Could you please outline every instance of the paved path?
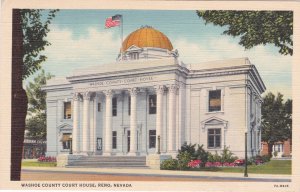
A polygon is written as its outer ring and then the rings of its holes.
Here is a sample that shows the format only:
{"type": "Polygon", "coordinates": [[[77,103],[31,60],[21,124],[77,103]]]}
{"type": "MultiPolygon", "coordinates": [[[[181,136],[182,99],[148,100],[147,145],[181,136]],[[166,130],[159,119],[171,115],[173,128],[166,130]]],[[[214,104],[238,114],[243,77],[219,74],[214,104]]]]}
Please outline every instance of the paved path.
{"type": "Polygon", "coordinates": [[[272,182],[291,182],[291,175],[280,175],[258,174],[249,174],[248,178],[243,177],[243,173],[225,173],[219,172],[185,171],[154,170],[150,169],[133,169],[99,168],[71,168],[49,167],[27,167],[22,169],[22,180],[54,180],[59,181],[61,180],[76,181],[80,180],[84,181],[239,181],[272,182]]]}

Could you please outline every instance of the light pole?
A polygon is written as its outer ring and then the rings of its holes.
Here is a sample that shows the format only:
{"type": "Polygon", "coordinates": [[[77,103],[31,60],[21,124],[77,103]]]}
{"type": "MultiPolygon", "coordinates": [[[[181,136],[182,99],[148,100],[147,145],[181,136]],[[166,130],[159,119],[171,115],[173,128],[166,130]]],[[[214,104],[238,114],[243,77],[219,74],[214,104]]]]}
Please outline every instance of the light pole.
{"type": "Polygon", "coordinates": [[[245,134],[245,164],[244,177],[248,177],[247,168],[247,160],[248,162],[247,155],[247,131],[245,134]]]}
{"type": "Polygon", "coordinates": [[[70,144],[70,149],[69,154],[73,154],[72,147],[73,147],[72,144],[72,136],[71,134],[69,138],[70,144]]]}

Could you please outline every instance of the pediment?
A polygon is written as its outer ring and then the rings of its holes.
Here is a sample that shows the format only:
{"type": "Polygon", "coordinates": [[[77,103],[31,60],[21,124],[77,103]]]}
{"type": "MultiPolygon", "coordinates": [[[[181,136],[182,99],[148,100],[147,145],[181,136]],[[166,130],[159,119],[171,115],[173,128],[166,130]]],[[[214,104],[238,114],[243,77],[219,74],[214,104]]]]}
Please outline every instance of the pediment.
{"type": "Polygon", "coordinates": [[[71,130],[72,128],[72,126],[71,125],[67,123],[64,123],[60,125],[59,124],[58,129],[62,131],[63,130],[71,130]]]}
{"type": "Polygon", "coordinates": [[[222,119],[217,117],[211,117],[201,122],[203,128],[205,128],[205,126],[210,125],[221,125],[225,128],[227,127],[228,121],[222,119]]]}
{"type": "Polygon", "coordinates": [[[133,45],[129,47],[126,51],[130,52],[135,51],[141,51],[142,49],[141,48],[134,45],[133,45]]]}

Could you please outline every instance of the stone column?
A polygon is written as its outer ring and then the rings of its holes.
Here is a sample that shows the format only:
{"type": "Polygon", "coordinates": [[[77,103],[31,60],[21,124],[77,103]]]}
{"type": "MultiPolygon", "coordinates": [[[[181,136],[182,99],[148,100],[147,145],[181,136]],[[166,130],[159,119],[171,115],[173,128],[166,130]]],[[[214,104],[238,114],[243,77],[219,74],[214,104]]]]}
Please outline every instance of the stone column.
{"type": "Polygon", "coordinates": [[[96,143],[97,127],[98,110],[98,99],[99,101],[98,95],[99,94],[95,93],[93,105],[93,124],[90,135],[91,141],[90,139],[91,151],[94,153],[98,152],[97,151],[96,143]]]}
{"type": "Polygon", "coordinates": [[[72,148],[73,153],[79,153],[80,151],[80,129],[80,124],[79,126],[80,120],[80,102],[79,93],[74,93],[73,98],[73,125],[72,142],[72,148]]]}
{"type": "Polygon", "coordinates": [[[179,125],[179,133],[178,138],[179,142],[177,148],[178,150],[181,147],[185,140],[185,112],[186,114],[185,107],[185,86],[182,82],[179,87],[179,92],[178,99],[179,97],[178,106],[178,110],[177,110],[179,114],[178,116],[179,120],[178,119],[179,125]]]}
{"type": "Polygon", "coordinates": [[[156,114],[156,153],[161,152],[162,146],[162,140],[165,139],[162,134],[163,116],[163,96],[165,89],[165,87],[161,85],[155,87],[157,98],[156,105],[157,103],[156,114]],[[158,136],[160,136],[160,149],[159,151],[158,140],[158,136]]]}
{"type": "Polygon", "coordinates": [[[176,97],[177,89],[178,89],[177,85],[173,84],[168,87],[169,91],[169,99],[168,104],[169,102],[168,115],[168,153],[171,154],[175,154],[176,152],[175,145],[176,147],[176,124],[176,97]]]}
{"type": "Polygon", "coordinates": [[[90,152],[90,117],[89,112],[90,98],[91,94],[90,92],[87,92],[83,93],[83,123],[82,138],[82,142],[83,152],[88,153],[86,152],[90,152]]]}
{"type": "Polygon", "coordinates": [[[129,91],[131,98],[131,104],[130,125],[130,151],[128,155],[133,155],[133,156],[137,155],[137,105],[137,100],[138,88],[131,88],[133,89],[129,89],[129,91]]]}
{"type": "Polygon", "coordinates": [[[112,152],[112,103],[113,91],[111,90],[107,90],[105,91],[104,92],[106,97],[106,101],[105,120],[105,126],[104,131],[106,132],[102,135],[105,135],[104,140],[104,150],[103,155],[106,156],[111,156],[112,152]]]}

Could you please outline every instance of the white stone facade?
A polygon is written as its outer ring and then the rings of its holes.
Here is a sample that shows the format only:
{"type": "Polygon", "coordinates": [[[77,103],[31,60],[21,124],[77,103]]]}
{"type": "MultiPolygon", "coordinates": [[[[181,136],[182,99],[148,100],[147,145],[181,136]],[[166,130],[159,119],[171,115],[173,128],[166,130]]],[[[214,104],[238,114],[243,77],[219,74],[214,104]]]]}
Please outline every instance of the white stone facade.
{"type": "Polygon", "coordinates": [[[52,78],[43,89],[47,92],[47,155],[54,156],[64,153],[69,153],[69,147],[65,147],[62,140],[64,134],[72,134],[72,142],[73,154],[106,155],[138,155],[145,156],[159,152],[163,155],[170,155],[175,156],[178,150],[184,142],[203,145],[206,150],[220,153],[226,145],[236,156],[244,157],[245,143],[244,133],[248,132],[248,143],[249,155],[259,154],[261,136],[260,132],[261,114],[261,94],[265,91],[265,87],[254,65],[246,58],[234,59],[188,65],[178,62],[177,56],[169,58],[129,60],[117,62],[84,69],[76,69],[71,76],[64,78],[52,78]],[[72,110],[71,117],[66,117],[64,107],[66,102],[71,102],[72,110]],[[210,111],[210,107],[217,105],[217,109],[210,111]],[[160,136],[160,149],[158,149],[158,136],[160,136]],[[215,96],[220,99],[213,100],[215,96]]]}

